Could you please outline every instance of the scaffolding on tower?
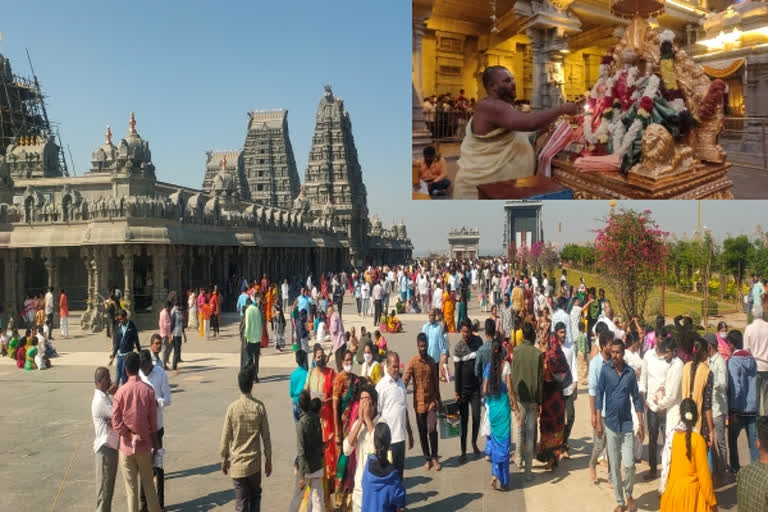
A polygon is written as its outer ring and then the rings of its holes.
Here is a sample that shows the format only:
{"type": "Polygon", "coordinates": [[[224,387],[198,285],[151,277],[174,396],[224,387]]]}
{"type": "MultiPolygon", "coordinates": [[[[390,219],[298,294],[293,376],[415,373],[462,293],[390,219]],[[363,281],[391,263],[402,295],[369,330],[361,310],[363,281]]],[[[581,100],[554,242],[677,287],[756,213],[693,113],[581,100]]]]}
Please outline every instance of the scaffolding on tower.
{"type": "Polygon", "coordinates": [[[45,97],[42,92],[29,55],[27,50],[27,57],[32,75],[32,79],[17,75],[12,72],[9,60],[0,53],[0,157],[5,156],[9,145],[29,145],[41,143],[52,137],[56,140],[59,150],[59,165],[64,176],[69,176],[68,169],[58,129],[53,128],[48,118],[45,102],[45,97]]]}

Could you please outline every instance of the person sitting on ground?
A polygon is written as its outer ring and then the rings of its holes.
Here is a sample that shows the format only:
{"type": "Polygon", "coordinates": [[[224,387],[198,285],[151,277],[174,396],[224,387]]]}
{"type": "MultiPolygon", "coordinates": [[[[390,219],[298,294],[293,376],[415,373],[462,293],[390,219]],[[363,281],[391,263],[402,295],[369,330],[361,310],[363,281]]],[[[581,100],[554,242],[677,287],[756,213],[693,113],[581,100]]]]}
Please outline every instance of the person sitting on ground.
{"type": "Polygon", "coordinates": [[[31,346],[26,350],[26,360],[24,365],[24,369],[28,371],[33,370],[38,368],[35,362],[35,359],[38,353],[38,342],[37,338],[33,338],[31,342],[31,346]]]}
{"type": "Polygon", "coordinates": [[[319,312],[318,319],[316,331],[316,342],[323,342],[330,341],[330,336],[327,325],[326,316],[324,312],[319,312]]]}
{"type": "Polygon", "coordinates": [[[387,342],[386,338],[384,338],[379,330],[376,330],[374,333],[375,343],[378,350],[378,356],[380,360],[386,359],[388,349],[387,348],[387,342]]]}
{"type": "Polygon", "coordinates": [[[8,349],[7,354],[9,358],[14,359],[16,358],[16,353],[21,343],[17,329],[13,329],[12,334],[10,340],[8,344],[8,349]]]}
{"type": "Polygon", "coordinates": [[[395,310],[391,310],[390,314],[386,317],[379,327],[381,331],[389,333],[398,333],[402,332],[402,324],[398,318],[397,318],[395,310]]]}
{"type": "MultiPolygon", "coordinates": [[[[23,369],[25,365],[26,359],[26,353],[28,348],[25,343],[21,343],[21,340],[15,355],[18,370],[19,369],[23,369]]],[[[29,338],[25,337],[24,339],[26,340],[29,338]]],[[[26,331],[29,332],[29,330],[26,331]]]]}
{"type": "Polygon", "coordinates": [[[419,163],[420,168],[419,177],[420,181],[426,184],[430,196],[442,196],[446,194],[451,182],[447,177],[445,158],[437,154],[434,146],[426,146],[423,151],[423,158],[419,163]]]}
{"type": "Polygon", "coordinates": [[[395,307],[397,313],[401,314],[405,313],[405,305],[402,299],[403,298],[398,297],[395,307]]]}
{"type": "Polygon", "coordinates": [[[374,449],[374,455],[369,454],[362,480],[362,510],[367,511],[393,512],[403,510],[406,502],[406,492],[398,472],[388,459],[391,442],[391,432],[389,426],[383,422],[375,425],[373,439],[374,449]]]}

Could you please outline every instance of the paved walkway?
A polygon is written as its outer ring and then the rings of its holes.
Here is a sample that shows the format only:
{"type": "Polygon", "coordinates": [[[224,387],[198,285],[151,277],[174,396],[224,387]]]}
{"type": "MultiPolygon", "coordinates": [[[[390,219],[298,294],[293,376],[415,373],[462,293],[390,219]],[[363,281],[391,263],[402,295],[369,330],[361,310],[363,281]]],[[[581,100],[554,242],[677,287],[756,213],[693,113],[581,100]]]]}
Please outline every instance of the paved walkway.
{"type": "MultiPolygon", "coordinates": [[[[103,334],[88,335],[75,331],[72,340],[54,340],[61,355],[51,370],[30,372],[17,370],[10,359],[0,359],[0,387],[3,398],[0,413],[0,456],[4,462],[0,468],[0,510],[81,511],[94,509],[95,471],[92,448],[93,432],[89,409],[93,391],[92,379],[94,367],[107,362],[108,343],[103,334]]],[[[230,479],[220,472],[219,443],[222,420],[228,403],[238,397],[235,369],[239,362],[235,325],[226,321],[220,340],[201,340],[193,333],[183,350],[184,363],[179,373],[168,373],[173,391],[173,405],[166,410],[166,510],[171,511],[232,510],[234,496],[230,479]]],[[[591,441],[585,389],[580,389],[573,438],[573,459],[564,462],[554,473],[545,472],[538,463],[534,463],[535,481],[525,484],[513,467],[511,492],[505,493],[489,490],[490,466],[483,458],[458,465],[459,444],[457,439],[439,441],[443,467],[441,472],[424,472],[417,438],[415,449],[407,452],[405,485],[408,493],[408,510],[435,511],[478,511],[507,510],[554,511],[613,510],[615,505],[605,469],[600,470],[601,483],[596,486],[589,482],[586,467],[591,441]]],[[[295,433],[288,402],[288,378],[294,366],[292,352],[279,354],[268,348],[262,360],[262,382],[254,387],[254,395],[263,400],[269,412],[272,442],[274,474],[263,481],[263,511],[285,510],[293,486],[292,463],[295,452],[295,433]]],[[[401,315],[407,333],[387,336],[390,349],[399,351],[405,363],[415,352],[415,334],[426,319],[426,315],[401,315]]],[[[657,510],[656,482],[646,483],[640,477],[634,491],[642,510],[657,510]]],[[[718,493],[722,510],[735,510],[735,493],[732,486],[718,493]]],[[[126,511],[124,486],[118,473],[113,510],[126,511]]],[[[453,397],[452,384],[441,384],[442,397],[453,397]]],[[[354,315],[347,315],[346,326],[364,323],[354,315]]],[[[640,463],[638,473],[642,478],[648,466],[640,463]]],[[[455,345],[458,335],[451,335],[451,345],[455,345]]]]}

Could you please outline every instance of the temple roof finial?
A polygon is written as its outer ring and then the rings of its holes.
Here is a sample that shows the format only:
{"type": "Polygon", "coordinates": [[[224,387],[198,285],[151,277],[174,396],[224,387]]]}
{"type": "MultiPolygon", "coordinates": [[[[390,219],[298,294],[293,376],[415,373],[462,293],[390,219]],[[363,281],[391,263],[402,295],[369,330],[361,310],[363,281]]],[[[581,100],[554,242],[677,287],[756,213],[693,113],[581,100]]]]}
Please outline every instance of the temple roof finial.
{"type": "Polygon", "coordinates": [[[109,146],[112,145],[112,134],[111,129],[109,124],[107,124],[106,127],[105,140],[105,144],[109,146]]]}
{"type": "Polygon", "coordinates": [[[220,168],[222,171],[226,169],[227,161],[226,156],[225,154],[221,161],[220,166],[220,168]]]}
{"type": "Polygon", "coordinates": [[[130,112],[129,127],[129,134],[134,135],[138,134],[137,133],[135,129],[136,122],[134,114],[134,112],[130,112]]]}

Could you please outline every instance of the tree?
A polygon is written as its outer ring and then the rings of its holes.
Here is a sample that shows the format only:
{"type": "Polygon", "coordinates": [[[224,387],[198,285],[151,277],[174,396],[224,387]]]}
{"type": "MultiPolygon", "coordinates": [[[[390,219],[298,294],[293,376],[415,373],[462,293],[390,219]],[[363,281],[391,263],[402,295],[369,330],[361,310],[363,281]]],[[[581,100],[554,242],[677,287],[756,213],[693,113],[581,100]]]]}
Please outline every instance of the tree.
{"type": "Polygon", "coordinates": [[[759,239],[754,242],[754,248],[751,255],[748,267],[750,272],[756,274],[762,278],[768,277],[768,243],[761,239],[759,239]]]}
{"type": "Polygon", "coordinates": [[[553,245],[549,243],[544,244],[538,257],[538,262],[542,269],[546,270],[550,278],[554,278],[553,274],[555,269],[559,263],[559,256],[553,245]]]}
{"type": "Polygon", "coordinates": [[[623,209],[611,214],[605,221],[605,226],[597,232],[595,240],[595,254],[598,268],[618,302],[618,308],[629,318],[634,315],[643,316],[648,296],[660,277],[661,271],[667,252],[664,242],[667,233],[662,232],[651,217],[651,210],[641,212],[623,209]]]}
{"type": "Polygon", "coordinates": [[[723,245],[723,250],[721,254],[720,261],[722,268],[731,274],[736,278],[737,286],[740,294],[741,293],[743,280],[747,272],[754,248],[746,235],[741,235],[737,237],[729,237],[724,240],[723,245]]]}

